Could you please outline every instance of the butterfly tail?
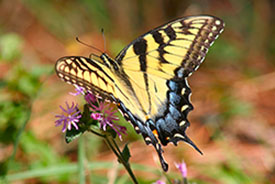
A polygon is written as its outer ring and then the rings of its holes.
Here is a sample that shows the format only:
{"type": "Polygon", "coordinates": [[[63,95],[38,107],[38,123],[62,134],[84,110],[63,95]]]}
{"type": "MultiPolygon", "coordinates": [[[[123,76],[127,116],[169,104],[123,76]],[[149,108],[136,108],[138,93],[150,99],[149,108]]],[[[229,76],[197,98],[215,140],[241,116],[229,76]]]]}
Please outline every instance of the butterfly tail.
{"type": "Polygon", "coordinates": [[[203,155],[202,151],[198,148],[192,140],[185,134],[183,141],[189,144],[190,145],[202,155],[203,155]]]}
{"type": "Polygon", "coordinates": [[[164,171],[167,172],[168,170],[168,165],[164,159],[162,154],[164,151],[162,149],[160,144],[158,143],[154,145],[153,145],[156,150],[158,154],[161,165],[164,171]]]}
{"type": "Polygon", "coordinates": [[[141,128],[141,133],[144,139],[146,144],[149,145],[149,144],[153,145],[158,154],[158,155],[162,168],[165,172],[168,171],[168,165],[165,160],[163,156],[163,152],[164,152],[161,146],[161,145],[156,137],[150,128],[150,124],[152,125],[153,121],[152,123],[150,120],[146,122],[146,126],[143,126],[142,130],[141,128]]]}
{"type": "Polygon", "coordinates": [[[165,160],[163,156],[163,152],[164,152],[160,144],[159,143],[159,142],[155,136],[150,129],[146,129],[149,131],[147,131],[147,135],[149,135],[149,137],[144,137],[144,139],[147,145],[150,144],[152,144],[157,152],[159,157],[160,162],[162,167],[165,172],[168,171],[168,165],[165,160]],[[148,139],[149,138],[151,139],[148,139]]]}

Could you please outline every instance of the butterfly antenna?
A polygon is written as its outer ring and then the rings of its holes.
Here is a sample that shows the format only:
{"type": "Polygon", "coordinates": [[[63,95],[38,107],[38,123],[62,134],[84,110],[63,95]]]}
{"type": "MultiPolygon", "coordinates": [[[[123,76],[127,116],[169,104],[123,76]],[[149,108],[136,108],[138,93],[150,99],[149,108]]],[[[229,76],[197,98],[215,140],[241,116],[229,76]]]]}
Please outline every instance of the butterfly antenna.
{"type": "Polygon", "coordinates": [[[76,41],[77,41],[82,44],[91,48],[101,53],[101,54],[105,53],[103,52],[99,49],[82,41],[77,37],[76,36],[76,41]]]}
{"type": "Polygon", "coordinates": [[[104,29],[102,27],[101,31],[103,39],[104,45],[104,52],[106,52],[106,41],[104,33],[104,29]]]}

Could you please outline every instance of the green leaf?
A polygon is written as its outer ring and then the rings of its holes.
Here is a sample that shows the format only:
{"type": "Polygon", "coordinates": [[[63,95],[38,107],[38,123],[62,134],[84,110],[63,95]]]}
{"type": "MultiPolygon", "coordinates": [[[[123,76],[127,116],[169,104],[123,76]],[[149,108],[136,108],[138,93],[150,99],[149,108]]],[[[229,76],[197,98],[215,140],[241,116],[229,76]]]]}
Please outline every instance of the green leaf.
{"type": "Polygon", "coordinates": [[[128,143],[127,143],[124,148],[122,152],[122,156],[123,158],[127,163],[127,165],[130,157],[131,157],[130,152],[128,147],[128,143]]]}
{"type": "Polygon", "coordinates": [[[84,120],[89,120],[90,118],[90,114],[89,105],[87,104],[85,104],[83,110],[84,108],[82,115],[81,120],[86,121],[84,120]]]}
{"type": "Polygon", "coordinates": [[[77,131],[75,128],[73,128],[70,130],[67,129],[66,133],[65,138],[66,143],[69,143],[80,136],[80,135],[84,133],[83,129],[79,128],[77,131]]]}
{"type": "Polygon", "coordinates": [[[91,118],[91,111],[88,104],[85,104],[83,110],[84,108],[81,119],[80,118],[80,122],[84,123],[84,124],[86,128],[84,129],[89,129],[90,124],[91,125],[95,125],[98,129],[99,128],[99,124],[98,121],[91,118]]]}
{"type": "Polygon", "coordinates": [[[117,135],[117,132],[116,134],[115,130],[108,126],[105,132],[111,135],[113,139],[115,139],[117,135]]]}

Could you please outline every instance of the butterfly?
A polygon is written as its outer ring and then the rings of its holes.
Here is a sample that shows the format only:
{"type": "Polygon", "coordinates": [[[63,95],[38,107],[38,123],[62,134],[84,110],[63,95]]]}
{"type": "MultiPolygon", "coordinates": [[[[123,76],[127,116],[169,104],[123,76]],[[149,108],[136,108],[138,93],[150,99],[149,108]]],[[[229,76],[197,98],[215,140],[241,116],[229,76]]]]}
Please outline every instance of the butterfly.
{"type": "Polygon", "coordinates": [[[142,135],[147,145],[152,145],[158,154],[163,171],[168,171],[168,165],[164,159],[162,146],[166,146],[170,142],[176,146],[180,140],[189,144],[199,152],[202,153],[186,134],[186,130],[190,124],[187,118],[188,113],[194,108],[190,101],[191,90],[188,84],[187,79],[202,63],[209,48],[224,29],[224,22],[217,17],[205,15],[199,16],[191,16],[180,18],[153,29],[134,40],[122,50],[114,59],[104,53],[96,57],[70,56],[63,57],[57,60],[55,67],[58,77],[70,84],[77,85],[116,104],[126,120],[132,124],[137,133],[142,135]]]}

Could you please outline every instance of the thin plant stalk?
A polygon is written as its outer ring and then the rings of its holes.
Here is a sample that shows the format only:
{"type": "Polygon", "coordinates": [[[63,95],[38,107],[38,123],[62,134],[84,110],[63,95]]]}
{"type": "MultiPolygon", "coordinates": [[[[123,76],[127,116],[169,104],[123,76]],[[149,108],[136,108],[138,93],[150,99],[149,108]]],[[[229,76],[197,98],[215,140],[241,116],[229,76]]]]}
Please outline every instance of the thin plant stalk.
{"type": "Polygon", "coordinates": [[[127,171],[130,177],[135,184],[138,184],[137,180],[134,174],[131,169],[130,165],[125,161],[122,155],[122,153],[119,148],[115,141],[113,140],[115,139],[112,139],[113,145],[110,141],[107,135],[103,135],[91,129],[88,130],[92,133],[93,133],[98,136],[104,138],[104,139],[106,143],[110,148],[112,151],[117,157],[119,161],[120,161],[127,171]]]}
{"type": "Polygon", "coordinates": [[[107,135],[105,139],[106,141],[106,142],[115,154],[120,162],[121,162],[127,171],[129,175],[135,184],[138,184],[137,179],[136,179],[134,174],[133,173],[129,164],[125,161],[119,148],[113,139],[113,142],[115,146],[115,147],[113,146],[108,137],[107,135]]]}
{"type": "Polygon", "coordinates": [[[82,136],[80,136],[78,140],[78,166],[79,178],[79,182],[77,183],[81,184],[85,184],[85,170],[84,166],[85,158],[85,152],[84,141],[84,137],[82,136]]]}

